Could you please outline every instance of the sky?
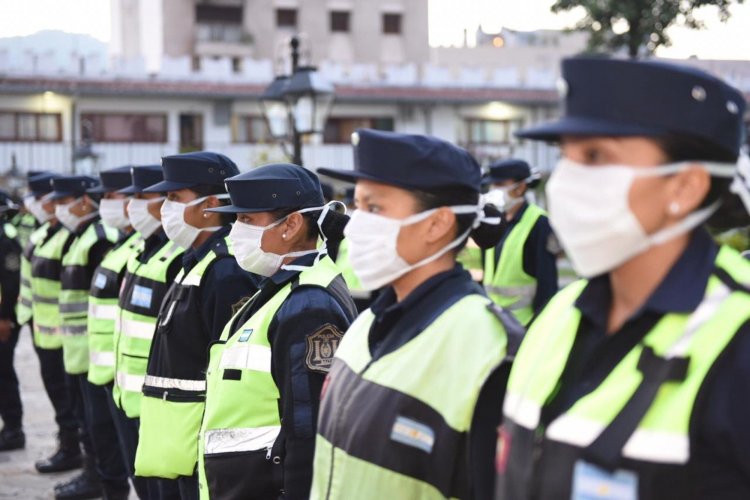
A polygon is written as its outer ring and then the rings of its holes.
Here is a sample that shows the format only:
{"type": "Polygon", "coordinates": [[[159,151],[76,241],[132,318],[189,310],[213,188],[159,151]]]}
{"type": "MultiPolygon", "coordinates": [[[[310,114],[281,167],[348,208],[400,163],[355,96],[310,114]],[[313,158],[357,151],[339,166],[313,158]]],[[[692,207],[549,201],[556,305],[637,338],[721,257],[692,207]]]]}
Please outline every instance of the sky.
{"type": "MultiPolygon", "coordinates": [[[[517,30],[560,29],[573,25],[580,15],[577,11],[560,15],[552,14],[548,9],[554,0],[429,0],[430,41],[431,45],[456,45],[462,42],[465,27],[472,33],[480,23],[486,31],[498,31],[504,27],[517,30]]],[[[110,14],[110,0],[0,0],[0,37],[27,35],[43,29],[56,29],[76,33],[87,33],[107,43],[111,37],[110,14]]],[[[657,54],[664,57],[685,58],[695,55],[705,59],[750,59],[750,0],[746,0],[745,4],[732,6],[732,18],[726,23],[719,22],[715,9],[708,7],[701,10],[700,15],[707,23],[707,30],[693,31],[678,27],[671,30],[674,46],[661,49],[657,54]]]]}

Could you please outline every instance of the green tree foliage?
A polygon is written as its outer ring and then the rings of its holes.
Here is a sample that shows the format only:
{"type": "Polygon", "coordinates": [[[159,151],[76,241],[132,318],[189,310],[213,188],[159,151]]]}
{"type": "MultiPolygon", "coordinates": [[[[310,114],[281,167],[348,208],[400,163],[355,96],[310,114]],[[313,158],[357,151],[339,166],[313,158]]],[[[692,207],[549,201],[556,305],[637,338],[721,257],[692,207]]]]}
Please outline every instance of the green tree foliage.
{"type": "Polygon", "coordinates": [[[720,19],[725,22],[730,16],[729,8],[732,3],[743,3],[743,0],[556,0],[550,9],[555,13],[571,10],[577,7],[583,7],[586,16],[572,29],[590,32],[589,50],[615,50],[626,48],[630,57],[635,57],[644,52],[648,54],[653,53],[658,46],[670,46],[670,40],[665,30],[673,25],[682,25],[694,29],[701,29],[705,24],[694,16],[695,9],[706,6],[714,6],[718,8],[720,19]]]}

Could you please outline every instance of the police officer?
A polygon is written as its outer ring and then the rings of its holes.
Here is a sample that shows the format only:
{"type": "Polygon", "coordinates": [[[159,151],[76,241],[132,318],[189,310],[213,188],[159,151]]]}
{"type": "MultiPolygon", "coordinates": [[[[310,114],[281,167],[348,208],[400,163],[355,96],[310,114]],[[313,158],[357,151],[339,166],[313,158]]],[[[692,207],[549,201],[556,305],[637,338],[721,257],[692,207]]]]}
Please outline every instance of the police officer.
{"type": "Polygon", "coordinates": [[[131,480],[140,499],[158,499],[163,489],[165,496],[178,494],[176,483],[160,481],[135,476],[135,459],[139,434],[142,390],[151,343],[155,330],[159,308],[166,294],[169,285],[177,275],[181,267],[180,257],[183,252],[181,248],[169,241],[162,227],[160,209],[165,199],[165,192],[143,192],[149,187],[163,181],[162,165],[133,166],[131,173],[132,184],[119,192],[134,196],[127,206],[129,222],[145,240],[142,251],[136,252],[129,257],[121,286],[115,317],[114,343],[115,357],[115,378],[112,390],[112,396],[117,408],[118,433],[131,480]]]}
{"type": "Polygon", "coordinates": [[[490,190],[485,196],[486,201],[493,204],[504,213],[506,223],[502,227],[502,235],[500,241],[494,248],[486,250],[483,257],[484,263],[483,284],[489,296],[502,307],[512,311],[522,325],[527,325],[557,291],[558,281],[556,261],[557,241],[550,228],[546,214],[540,207],[526,199],[527,191],[538,183],[538,177],[533,175],[528,162],[518,159],[511,159],[492,163],[488,174],[483,180],[483,184],[490,185],[490,190]]]}
{"type": "Polygon", "coordinates": [[[747,399],[750,376],[750,264],[731,248],[717,246],[702,225],[731,221],[737,200],[729,190],[744,132],[745,99],[740,92],[703,71],[659,62],[579,58],[564,60],[561,71],[567,84],[566,114],[558,121],[521,132],[524,138],[561,141],[562,156],[546,188],[551,223],[581,280],[561,291],[534,321],[513,365],[504,406],[505,417],[498,444],[498,499],[603,498],[607,492],[620,498],[740,499],[750,497],[750,438],[747,433],[750,410],[747,399]]]}
{"type": "Polygon", "coordinates": [[[385,287],[369,309],[361,314],[347,332],[333,361],[321,405],[311,498],[360,499],[463,498],[486,495],[493,486],[494,437],[500,410],[481,412],[477,408],[497,406],[507,372],[502,363],[520,339],[521,328],[509,313],[501,312],[456,261],[456,254],[471,234],[483,247],[496,243],[486,236],[491,223],[499,224],[499,217],[488,219],[479,201],[481,175],[479,165],[465,150],[431,137],[360,129],[353,135],[355,171],[321,169],[327,175],[354,183],[357,208],[345,230],[354,270],[366,289],[385,287]],[[513,328],[513,341],[509,340],[504,323],[513,328]]]}
{"type": "MultiPolygon", "coordinates": [[[[19,293],[20,279],[20,260],[21,248],[17,240],[16,228],[6,221],[0,228],[0,416],[3,421],[3,427],[0,431],[0,451],[19,449],[25,447],[25,436],[22,429],[22,408],[17,377],[14,367],[14,351],[18,340],[19,328],[16,319],[16,304],[19,293]]],[[[0,214],[12,205],[12,201],[6,193],[0,191],[0,214]]]]}
{"type": "Polygon", "coordinates": [[[274,498],[304,499],[309,496],[319,395],[333,355],[342,336],[357,313],[338,269],[326,253],[327,242],[339,241],[347,217],[334,211],[324,201],[319,181],[314,173],[293,164],[270,164],[226,180],[232,206],[210,209],[214,212],[236,214],[237,218],[229,237],[238,263],[245,270],[265,277],[257,294],[248,300],[225,327],[218,342],[212,346],[206,380],[207,384],[206,405],[200,434],[201,462],[201,498],[267,499],[274,498]],[[323,244],[317,247],[319,237],[323,244]]]}
{"type": "Polygon", "coordinates": [[[70,396],[79,426],[79,434],[85,453],[83,471],[77,476],[55,487],[55,498],[62,499],[97,498],[101,495],[101,478],[96,469],[97,456],[93,443],[87,385],[88,360],[89,362],[87,327],[88,295],[94,271],[118,238],[118,231],[101,224],[98,210],[100,193],[91,190],[98,185],[98,179],[88,176],[69,176],[52,179],[53,191],[50,196],[55,202],[55,215],[72,234],[74,239],[62,257],[61,286],[59,300],[60,324],[63,342],[63,359],[70,396]]]}
{"type": "MultiPolygon", "coordinates": [[[[22,249],[25,249],[29,241],[30,236],[39,226],[36,216],[29,210],[28,202],[34,202],[36,197],[27,193],[22,200],[22,204],[10,220],[10,223],[15,226],[18,234],[18,240],[22,249]]],[[[27,185],[31,178],[47,172],[40,170],[29,170],[26,175],[27,185]]]]}
{"type": "MultiPolygon", "coordinates": [[[[344,238],[340,243],[335,261],[337,266],[340,270],[358,311],[361,312],[370,307],[375,291],[365,290],[354,272],[351,262],[349,251],[349,242],[344,238]]],[[[348,213],[354,209],[354,189],[350,188],[346,190],[343,202],[347,207],[348,213]]]]}
{"type": "Polygon", "coordinates": [[[52,191],[52,180],[59,178],[57,174],[41,174],[29,180],[29,188],[35,199],[35,203],[29,207],[42,225],[30,238],[30,244],[27,248],[25,255],[29,262],[30,281],[29,286],[31,312],[25,317],[32,329],[35,350],[39,359],[42,380],[55,412],[55,419],[59,428],[58,439],[58,448],[50,457],[36,462],[35,467],[39,473],[49,473],[65,471],[81,467],[82,461],[78,435],[78,422],[73,410],[73,404],[67,386],[63,362],[62,339],[60,328],[59,300],[61,285],[61,261],[73,240],[73,236],[55,216],[55,205],[50,196],[52,191]]]}
{"type": "Polygon", "coordinates": [[[129,491],[128,474],[118,437],[115,422],[116,416],[114,403],[111,397],[111,388],[114,377],[114,349],[113,345],[114,321],[121,280],[129,257],[142,247],[143,239],[133,231],[126,213],[126,206],[130,196],[116,192],[131,185],[131,166],[125,166],[100,172],[100,185],[88,190],[88,194],[101,196],[99,211],[103,225],[119,232],[119,240],[106,255],[94,272],[89,291],[87,328],[89,359],[87,382],[83,385],[86,399],[87,419],[95,452],[96,468],[102,483],[102,491],[107,499],[127,499],[129,491]]]}
{"type": "Polygon", "coordinates": [[[167,192],[167,199],[161,207],[162,223],[167,235],[173,243],[184,249],[181,270],[167,293],[160,310],[143,389],[140,438],[136,458],[136,475],[177,479],[181,499],[198,499],[198,479],[195,473],[198,455],[197,440],[205,395],[205,372],[208,362],[208,346],[218,339],[224,326],[232,314],[232,308],[241,298],[254,294],[258,278],[241,269],[229,250],[227,238],[230,228],[229,215],[210,213],[203,210],[221,206],[227,197],[224,180],[239,173],[237,166],[224,155],[208,152],[196,152],[163,157],[164,181],[148,188],[146,192],[167,192]]]}

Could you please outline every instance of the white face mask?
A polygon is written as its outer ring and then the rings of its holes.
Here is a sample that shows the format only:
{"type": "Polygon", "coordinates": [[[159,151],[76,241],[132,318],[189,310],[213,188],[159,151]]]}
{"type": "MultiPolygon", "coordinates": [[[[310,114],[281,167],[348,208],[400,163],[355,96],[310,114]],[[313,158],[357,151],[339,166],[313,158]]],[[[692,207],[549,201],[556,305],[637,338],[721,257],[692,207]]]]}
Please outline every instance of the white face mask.
{"type": "Polygon", "coordinates": [[[41,199],[37,200],[34,196],[28,196],[24,198],[24,205],[29,212],[33,215],[39,224],[42,224],[50,220],[54,215],[49,213],[43,208],[44,203],[41,199]]]}
{"type": "Polygon", "coordinates": [[[157,203],[163,201],[164,197],[149,199],[131,199],[128,205],[128,218],[133,228],[141,234],[143,238],[149,238],[155,231],[161,227],[161,221],[150,213],[148,209],[149,205],[153,203],[157,203]]]}
{"type": "MultiPolygon", "coordinates": [[[[82,201],[82,198],[78,198],[68,203],[55,206],[55,216],[69,231],[74,231],[84,222],[97,216],[98,211],[94,210],[90,213],[84,216],[77,216],[70,212],[70,208],[82,201]]],[[[93,204],[95,208],[97,204],[93,204]]]]}
{"type": "Polygon", "coordinates": [[[123,229],[129,226],[130,222],[125,213],[125,206],[129,199],[101,199],[99,212],[103,223],[108,226],[117,229],[123,229]]]}
{"type": "MultiPolygon", "coordinates": [[[[271,276],[282,267],[293,270],[304,270],[302,266],[281,266],[285,258],[296,257],[316,253],[323,255],[327,253],[325,236],[323,247],[319,249],[286,253],[281,255],[264,251],[261,247],[264,232],[282,223],[288,215],[266,226],[256,226],[238,221],[234,223],[229,235],[233,253],[240,267],[249,272],[262,276],[271,276]]],[[[318,219],[318,228],[321,224],[332,205],[341,202],[333,202],[323,207],[316,207],[299,210],[295,213],[303,213],[322,210],[321,214],[318,219]]]]}
{"type": "Polygon", "coordinates": [[[630,208],[628,199],[631,186],[636,178],[672,175],[681,171],[691,164],[699,164],[716,175],[727,175],[727,169],[724,165],[720,174],[717,166],[699,162],[685,162],[649,168],[638,168],[617,165],[587,166],[563,158],[558,163],[546,187],[550,223],[571,261],[573,267],[580,276],[587,278],[606,273],[653,246],[661,244],[689,231],[703,222],[718,208],[719,202],[690,214],[676,224],[647,235],[630,208]]]}
{"type": "Polygon", "coordinates": [[[469,205],[447,207],[457,214],[478,214],[474,225],[436,253],[414,264],[409,264],[398,254],[397,241],[401,228],[418,223],[433,214],[438,209],[432,209],[401,219],[394,219],[356,209],[343,233],[349,242],[350,261],[354,272],[365,290],[375,290],[393,282],[410,271],[432,262],[460,244],[482,220],[480,207],[469,205]]]}
{"type": "Polygon", "coordinates": [[[185,249],[189,249],[197,237],[202,232],[207,231],[212,232],[220,229],[223,226],[216,226],[201,228],[197,228],[187,223],[184,218],[184,213],[187,208],[201,203],[211,196],[214,196],[219,199],[225,199],[229,197],[227,193],[201,197],[188,203],[182,203],[168,200],[165,200],[161,208],[162,225],[168,238],[177,245],[185,249]]]}
{"type": "Polygon", "coordinates": [[[515,198],[510,195],[510,191],[511,191],[518,187],[518,183],[508,186],[494,188],[484,195],[482,199],[486,203],[493,204],[500,212],[505,212],[523,202],[525,198],[521,197],[515,198]]]}

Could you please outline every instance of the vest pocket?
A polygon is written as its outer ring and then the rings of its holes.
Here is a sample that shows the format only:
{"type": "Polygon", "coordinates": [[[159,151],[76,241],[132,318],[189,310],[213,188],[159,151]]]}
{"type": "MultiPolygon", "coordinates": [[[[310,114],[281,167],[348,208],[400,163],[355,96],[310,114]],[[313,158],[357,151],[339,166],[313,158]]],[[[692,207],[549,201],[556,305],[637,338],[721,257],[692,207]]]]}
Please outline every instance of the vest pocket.
{"type": "Polygon", "coordinates": [[[279,457],[271,453],[271,450],[262,449],[245,452],[236,452],[208,455],[204,455],[204,464],[207,482],[211,497],[227,500],[265,500],[279,497],[282,492],[283,484],[280,471],[283,466],[279,457]]]}

